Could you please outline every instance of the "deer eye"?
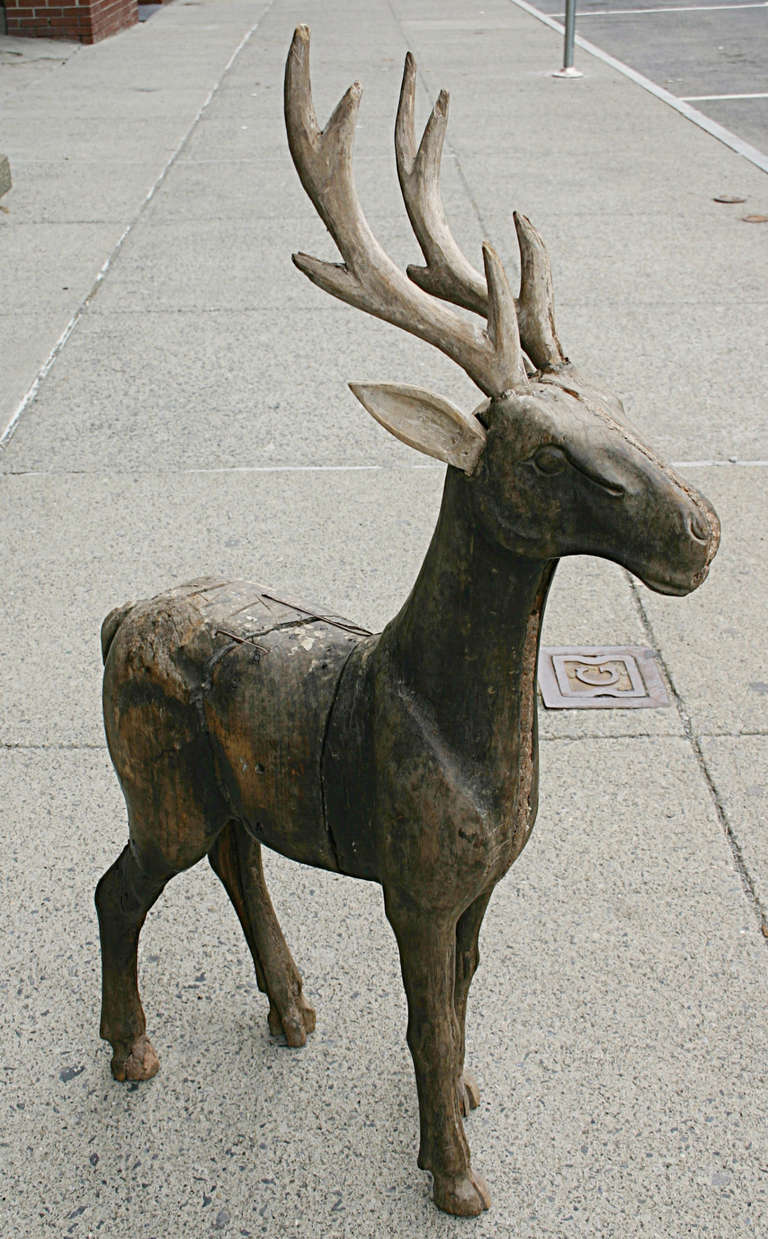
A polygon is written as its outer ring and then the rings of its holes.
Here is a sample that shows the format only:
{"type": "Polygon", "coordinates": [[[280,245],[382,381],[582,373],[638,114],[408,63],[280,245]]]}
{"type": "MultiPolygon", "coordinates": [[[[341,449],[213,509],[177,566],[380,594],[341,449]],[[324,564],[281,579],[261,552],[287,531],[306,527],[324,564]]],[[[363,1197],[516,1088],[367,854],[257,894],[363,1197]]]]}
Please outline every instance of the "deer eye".
{"type": "Polygon", "coordinates": [[[565,453],[555,445],[550,444],[542,447],[535,453],[533,458],[535,466],[541,473],[548,475],[556,474],[562,471],[568,462],[565,453]]]}

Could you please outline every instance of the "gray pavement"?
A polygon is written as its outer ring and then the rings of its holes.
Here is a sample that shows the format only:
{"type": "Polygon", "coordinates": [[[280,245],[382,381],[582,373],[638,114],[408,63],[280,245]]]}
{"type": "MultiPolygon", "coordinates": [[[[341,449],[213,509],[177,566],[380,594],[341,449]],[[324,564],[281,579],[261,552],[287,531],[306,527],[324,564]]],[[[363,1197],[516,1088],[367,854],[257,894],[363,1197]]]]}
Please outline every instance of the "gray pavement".
{"type": "Polygon", "coordinates": [[[5,914],[0,995],[0,1236],[15,1239],[63,1235],[179,1239],[213,1234],[338,1239],[362,1236],[599,1237],[762,1236],[768,1233],[767,944],[760,922],[768,903],[768,679],[765,636],[768,354],[765,231],[740,216],[768,208],[766,175],[600,61],[580,53],[583,80],[554,80],[561,38],[507,0],[175,1],[132,30],[91,48],[0,38],[0,142],[15,176],[0,224],[0,519],[4,605],[0,613],[0,787],[6,848],[0,878],[5,914]],[[126,840],[123,804],[104,746],[100,715],[98,625],[111,606],[207,571],[254,577],[378,627],[394,612],[414,577],[438,507],[442,473],[369,422],[346,389],[347,379],[423,382],[468,407],[473,387],[424,345],[329,300],[291,267],[293,248],[334,255],[292,173],[281,126],[281,68],[293,27],[300,19],[312,25],[316,102],[324,116],[355,76],[366,85],[356,158],[361,195],[378,234],[399,262],[417,259],[396,191],[390,131],[406,47],[420,61],[419,114],[443,84],[453,92],[444,192],[454,230],[472,256],[487,234],[512,261],[511,209],[531,213],[552,252],[561,333],[569,354],[616,386],[646,437],[717,504],[724,543],[705,587],[684,601],[652,595],[611,564],[577,559],[560,566],[546,623],[547,643],[649,644],[658,650],[673,702],[666,710],[542,713],[542,804],[532,843],[491,901],[470,1008],[469,1053],[484,1094],[468,1125],[474,1161],[491,1182],[492,1212],[464,1224],[436,1213],[416,1158],[417,1114],[395,947],[376,888],[269,858],[273,898],[318,1010],[318,1031],[298,1053],[272,1042],[241,934],[223,890],[205,865],[176,880],[150,915],[142,939],[141,984],[162,1072],[146,1086],[115,1085],[98,1031],[99,960],[92,887],[126,840]],[[739,191],[746,206],[715,205],[716,194],[739,191]]]}

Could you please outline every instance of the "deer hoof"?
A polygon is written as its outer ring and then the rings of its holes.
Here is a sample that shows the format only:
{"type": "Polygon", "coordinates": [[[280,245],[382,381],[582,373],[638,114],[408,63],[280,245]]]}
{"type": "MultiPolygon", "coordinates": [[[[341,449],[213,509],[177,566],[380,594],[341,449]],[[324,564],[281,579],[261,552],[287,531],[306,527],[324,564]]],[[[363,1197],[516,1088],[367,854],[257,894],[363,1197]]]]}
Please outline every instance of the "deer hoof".
{"type": "Polygon", "coordinates": [[[111,1064],[111,1068],[114,1079],[121,1082],[128,1081],[143,1081],[151,1078],[159,1071],[159,1060],[153,1047],[147,1036],[143,1034],[128,1048],[118,1045],[113,1047],[114,1052],[111,1064]]]}
{"type": "Polygon", "coordinates": [[[284,1036],[288,1046],[296,1048],[305,1045],[308,1033],[314,1031],[316,1023],[316,1017],[314,1009],[306,1003],[303,995],[299,994],[298,998],[282,1013],[271,1003],[268,1018],[270,1033],[274,1036],[284,1036]]]}
{"type": "Polygon", "coordinates": [[[436,1206],[446,1212],[456,1216],[476,1216],[490,1207],[490,1194],[486,1181],[469,1169],[465,1176],[434,1176],[434,1187],[433,1196],[436,1206]]]}
{"type": "Polygon", "coordinates": [[[479,1106],[480,1098],[480,1093],[477,1081],[473,1074],[469,1072],[465,1072],[459,1079],[457,1088],[459,1109],[462,1116],[467,1117],[471,1111],[479,1106]]]}

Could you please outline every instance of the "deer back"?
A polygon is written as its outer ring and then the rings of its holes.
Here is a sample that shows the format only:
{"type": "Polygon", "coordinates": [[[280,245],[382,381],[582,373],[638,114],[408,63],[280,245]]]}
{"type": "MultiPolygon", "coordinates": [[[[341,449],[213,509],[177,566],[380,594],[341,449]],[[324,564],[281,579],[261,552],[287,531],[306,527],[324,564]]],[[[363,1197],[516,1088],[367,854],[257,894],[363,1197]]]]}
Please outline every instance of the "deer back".
{"type": "Polygon", "coordinates": [[[326,826],[321,778],[322,753],[329,715],[343,665],[365,633],[334,617],[320,618],[313,610],[279,602],[254,583],[205,578],[131,607],[112,639],[105,666],[104,691],[105,726],[112,758],[130,803],[153,784],[196,817],[201,813],[213,823],[228,817],[243,821],[258,839],[294,859],[320,867],[339,868],[326,826]]]}

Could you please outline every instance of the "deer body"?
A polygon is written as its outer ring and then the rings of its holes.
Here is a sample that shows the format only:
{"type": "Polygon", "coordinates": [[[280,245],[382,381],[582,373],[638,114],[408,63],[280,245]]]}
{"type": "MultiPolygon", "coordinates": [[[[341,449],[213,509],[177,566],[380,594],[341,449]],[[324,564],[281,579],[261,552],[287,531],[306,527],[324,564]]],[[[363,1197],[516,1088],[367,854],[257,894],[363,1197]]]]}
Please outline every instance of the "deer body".
{"type": "Polygon", "coordinates": [[[625,423],[620,402],[580,375],[563,354],[555,329],[549,265],[542,241],[525,217],[515,216],[523,277],[515,300],[495,251],[484,246],[484,278],[460,254],[444,220],[437,179],[448,97],[439,97],[417,151],[413,134],[414,63],[407,58],[396,128],[398,167],[405,203],[428,265],[401,274],[380,249],[361,213],[351,176],[350,149],[360,88],[348,90],[324,131],[319,130],[310,99],[307,29],[298,28],[286,68],[286,118],[292,154],[302,182],[344,257],[341,266],[295,254],[295,264],[326,291],[429,340],[463,366],[487,398],[471,415],[426,391],[398,385],[352,386],[364,407],[400,439],[448,464],[440,516],[420,574],[403,608],[379,635],[279,600],[249,582],[203,579],[108,616],[103,628],[105,728],[128,808],[130,843],[96,888],[103,961],[102,1035],[112,1043],[115,1078],[146,1079],[158,1070],[137,988],[137,945],[143,919],[169,879],[207,855],[239,915],[261,988],[269,996],[269,1029],[300,1046],[315,1022],[266,890],[260,859],[261,843],[302,862],[379,883],[400,954],[420,1112],[420,1165],[433,1171],[435,1203],[449,1212],[473,1216],[489,1206],[488,1188],[473,1171],[461,1117],[477,1104],[477,1087],[464,1069],[464,1028],[469,987],[478,961],[478,934],[491,892],[530,838],[537,807],[536,663],[545,601],[560,556],[582,553],[614,559],[657,591],[683,595],[703,582],[718,545],[719,525],[712,507],[661,463],[625,423]],[[445,306],[447,300],[485,317],[483,330],[445,306]]]}
{"type": "MultiPolygon", "coordinates": [[[[320,769],[323,740],[340,671],[359,637],[270,598],[254,583],[207,578],[193,582],[130,609],[108,647],[104,687],[105,722],[111,753],[130,804],[165,794],[166,803],[154,807],[153,835],[159,810],[166,821],[166,856],[181,807],[185,820],[200,819],[196,847],[212,842],[229,819],[240,820],[253,837],[301,862],[331,869],[337,868],[325,825],[320,769]]],[[[189,827],[181,830],[178,847],[189,846],[189,827]]]]}
{"type": "Polygon", "coordinates": [[[554,565],[515,564],[485,544],[463,547],[449,509],[458,479],[449,478],[437,533],[415,588],[400,614],[377,637],[279,602],[254,583],[204,578],[130,608],[108,644],[104,688],[105,721],[110,750],[127,796],[138,803],[167,789],[169,832],[183,794],[189,814],[199,807],[202,844],[235,819],[257,841],[301,862],[394,887],[425,862],[425,843],[434,854],[428,868],[432,884],[418,893],[430,908],[442,900],[456,914],[504,873],[526,842],[535,817],[537,790],[535,668],[544,601],[554,565]],[[434,640],[436,618],[447,615],[441,640],[434,640]],[[456,580],[463,573],[465,598],[456,598],[456,580]],[[465,702],[460,714],[447,703],[465,702]],[[510,669],[499,682],[498,666],[510,669]]]}

